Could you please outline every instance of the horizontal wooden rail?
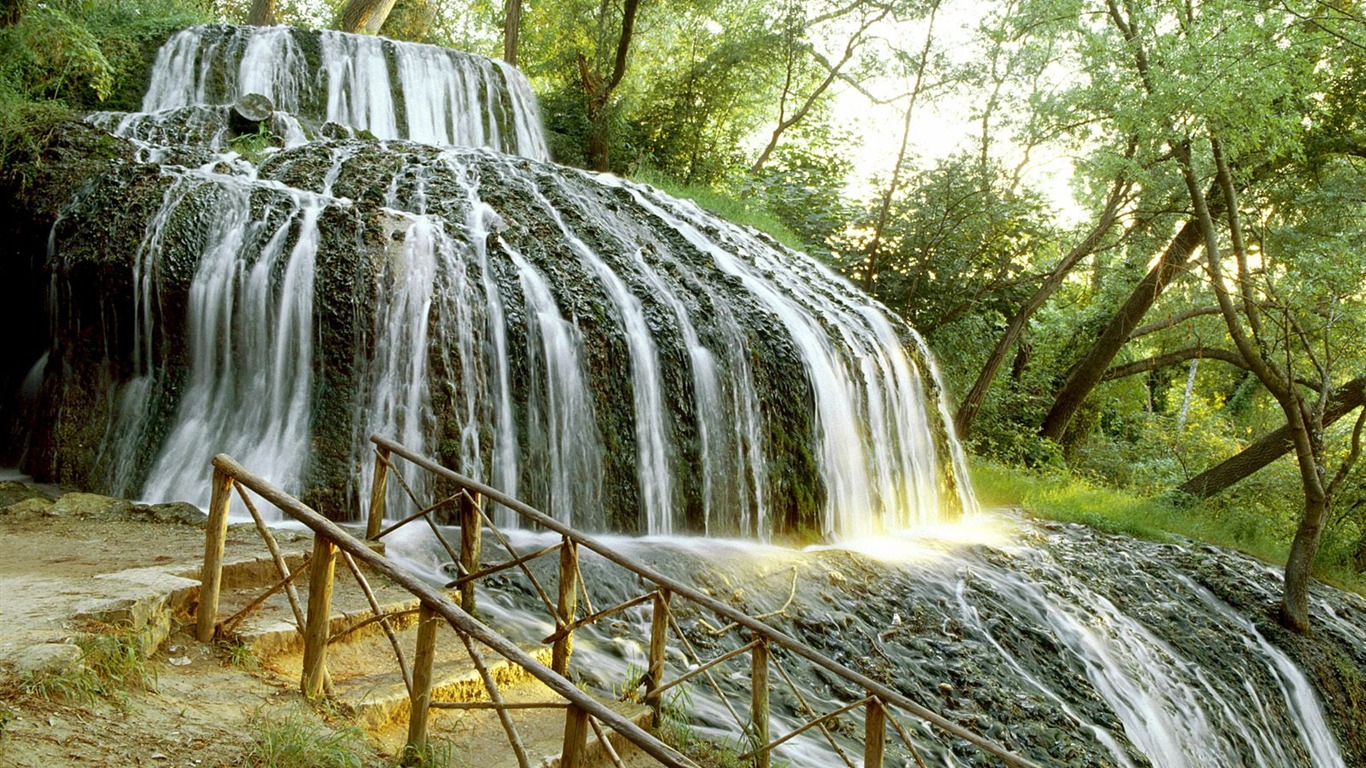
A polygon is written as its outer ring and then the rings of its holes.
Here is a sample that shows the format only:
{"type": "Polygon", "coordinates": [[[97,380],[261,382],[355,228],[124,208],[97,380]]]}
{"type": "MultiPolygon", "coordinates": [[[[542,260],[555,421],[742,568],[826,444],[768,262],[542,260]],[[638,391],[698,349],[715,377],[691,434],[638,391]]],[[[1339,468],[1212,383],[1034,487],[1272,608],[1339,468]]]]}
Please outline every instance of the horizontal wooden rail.
{"type": "Polygon", "coordinates": [[[553,702],[455,702],[433,701],[428,705],[432,708],[458,710],[521,710],[544,709],[563,709],[568,707],[569,703],[563,701],[553,702]]]}
{"type": "Polygon", "coordinates": [[[464,611],[436,588],[398,567],[386,557],[378,554],[334,523],[266,480],[254,475],[229,456],[219,453],[211,462],[226,477],[245,486],[315,532],[317,536],[403,587],[420,599],[425,608],[444,619],[458,632],[484,645],[523,669],[570,703],[571,709],[596,718],[669,768],[699,768],[697,764],[576,687],[570,680],[546,667],[509,640],[490,629],[464,611]]]}
{"type": "Polygon", "coordinates": [[[857,686],[885,703],[899,708],[929,723],[944,732],[968,742],[1016,768],[1041,768],[1037,763],[1015,754],[994,742],[951,721],[893,689],[835,661],[809,647],[787,634],[685,584],[621,554],[592,537],[576,530],[489,485],[463,475],[409,450],[402,445],[380,435],[372,435],[370,440],[384,452],[399,456],[415,465],[513,511],[535,524],[568,538],[605,559],[669,591],[765,638],[771,642],[857,686]]]}
{"type": "Polygon", "coordinates": [[[594,613],[577,620],[567,625],[541,640],[541,644],[552,644],[580,628],[597,622],[602,619],[644,603],[652,601],[658,592],[652,591],[603,610],[594,613]]]}
{"type": "Polygon", "coordinates": [[[520,556],[514,559],[493,565],[459,577],[446,583],[445,588],[461,588],[468,583],[484,577],[520,566],[528,562],[558,551],[562,545],[558,543],[534,552],[520,556]]]}
{"type": "Polygon", "coordinates": [[[672,680],[661,684],[645,693],[645,697],[658,697],[668,690],[693,678],[723,663],[753,650],[758,646],[763,644],[764,640],[758,639],[715,658],[699,666],[691,668],[687,672],[672,680]]]}

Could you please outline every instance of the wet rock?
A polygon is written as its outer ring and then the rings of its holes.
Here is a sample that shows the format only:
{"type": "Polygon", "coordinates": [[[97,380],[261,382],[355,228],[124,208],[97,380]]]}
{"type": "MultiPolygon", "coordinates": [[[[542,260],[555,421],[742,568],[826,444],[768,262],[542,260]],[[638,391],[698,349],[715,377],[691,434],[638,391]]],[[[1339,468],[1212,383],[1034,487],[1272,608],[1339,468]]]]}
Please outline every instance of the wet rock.
{"type": "Polygon", "coordinates": [[[158,523],[166,523],[186,525],[202,525],[205,520],[205,513],[194,505],[187,502],[170,502],[150,505],[136,505],[130,511],[130,518],[158,523]]]}
{"type": "Polygon", "coordinates": [[[269,98],[259,93],[249,93],[241,96],[234,104],[229,112],[229,126],[234,135],[240,135],[258,133],[267,127],[267,121],[271,119],[275,106],[269,98]]]}
{"type": "Polygon", "coordinates": [[[18,481],[0,481],[0,508],[7,507],[20,501],[35,498],[51,501],[54,497],[39,489],[18,481]]]}

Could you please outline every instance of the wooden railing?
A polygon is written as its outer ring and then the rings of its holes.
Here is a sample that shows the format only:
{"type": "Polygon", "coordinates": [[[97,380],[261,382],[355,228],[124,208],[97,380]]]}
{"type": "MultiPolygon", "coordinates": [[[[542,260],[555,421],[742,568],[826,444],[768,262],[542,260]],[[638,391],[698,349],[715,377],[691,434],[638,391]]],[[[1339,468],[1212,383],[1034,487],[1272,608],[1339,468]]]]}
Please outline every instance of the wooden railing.
{"type": "MultiPolygon", "coordinates": [[[[330,686],[326,668],[326,654],[331,635],[331,600],[336,562],[339,555],[365,594],[374,614],[372,620],[380,624],[388,635],[408,690],[411,707],[407,748],[417,750],[426,743],[430,708],[495,709],[521,768],[532,768],[509,715],[509,710],[538,706],[566,709],[561,768],[581,768],[587,759],[587,732],[596,731],[601,749],[619,766],[623,765],[602,727],[610,729],[668,768],[699,768],[691,760],[581,690],[564,676],[568,661],[569,635],[557,641],[554,668],[546,667],[514,643],[482,624],[438,589],[396,566],[393,562],[295,498],[247,470],[231,458],[220,454],[212,460],[214,470],[196,629],[199,641],[212,642],[223,625],[232,625],[274,593],[285,590],[304,639],[301,691],[312,700],[324,695],[330,686]],[[234,488],[250,512],[280,574],[280,581],[245,609],[221,624],[217,618],[229,506],[234,488]],[[437,625],[444,619],[460,638],[484,684],[490,702],[439,702],[432,698],[437,625]],[[301,605],[292,583],[302,569],[292,572],[247,490],[258,495],[315,533],[310,561],[307,605],[301,605]],[[407,663],[401,646],[389,623],[395,615],[385,614],[361,570],[362,565],[403,587],[419,599],[417,641],[411,668],[407,663]],[[520,667],[560,697],[562,702],[524,704],[504,702],[476,644],[486,647],[520,667]]],[[[479,542],[477,518],[466,516],[460,552],[456,553],[437,529],[428,509],[404,522],[425,518],[453,557],[464,563],[478,563],[479,542]]],[[[376,479],[372,524],[382,519],[385,473],[376,479]]],[[[562,584],[559,608],[571,616],[574,610],[573,594],[566,596],[562,584]]],[[[461,590],[462,603],[473,608],[472,579],[461,590]]],[[[370,532],[377,537],[386,532],[372,526],[370,532]]],[[[478,507],[471,498],[465,514],[478,507]]]]}
{"type": "Polygon", "coordinates": [[[859,765],[835,739],[827,723],[861,707],[864,711],[863,767],[883,766],[888,728],[892,729],[921,768],[925,765],[908,733],[895,716],[905,712],[1018,768],[1037,768],[1036,764],[949,720],[892,689],[825,656],[767,624],[624,555],[614,549],[485,484],[460,474],[379,435],[370,437],[376,449],[375,472],[366,535],[376,540],[402,525],[422,519],[431,527],[456,565],[459,576],[446,587],[460,587],[462,607],[471,611],[476,603],[477,582],[481,577],[516,568],[528,578],[557,627],[543,642],[553,645],[552,671],[566,675],[574,630],[647,603],[652,607],[647,668],[640,681],[644,701],[660,716],[664,692],[700,676],[708,682],[754,748],[743,756],[759,768],[768,768],[775,748],[806,732],[817,729],[849,768],[859,765]],[[585,549],[630,572],[652,588],[617,605],[594,611],[582,582],[578,550],[585,549]],[[816,714],[774,652],[775,648],[838,677],[865,694],[861,698],[824,714],[816,714]],[[718,617],[731,629],[748,632],[746,644],[707,661],[699,657],[674,617],[677,598],[718,617]],[[526,523],[561,535],[561,543],[527,554],[516,552],[483,508],[486,501],[496,503],[517,514],[526,523]],[[811,719],[775,739],[770,731],[770,672],[777,671],[811,719]],[[710,670],[745,654],[750,654],[751,690],[747,718],[735,710],[710,670]],[[393,464],[398,457],[454,486],[458,490],[433,504],[424,504],[393,464]],[[391,474],[418,512],[385,528],[386,494],[391,474]],[[554,602],[526,563],[559,552],[559,581],[554,602]],[[444,506],[456,506],[461,532],[459,553],[441,535],[430,513],[444,506]],[[666,661],[671,629],[691,668],[672,680],[666,679],[666,661]],[[483,567],[479,558],[485,528],[496,538],[509,557],[508,561],[483,567]],[[582,590],[586,615],[580,617],[577,597],[582,590]]]}

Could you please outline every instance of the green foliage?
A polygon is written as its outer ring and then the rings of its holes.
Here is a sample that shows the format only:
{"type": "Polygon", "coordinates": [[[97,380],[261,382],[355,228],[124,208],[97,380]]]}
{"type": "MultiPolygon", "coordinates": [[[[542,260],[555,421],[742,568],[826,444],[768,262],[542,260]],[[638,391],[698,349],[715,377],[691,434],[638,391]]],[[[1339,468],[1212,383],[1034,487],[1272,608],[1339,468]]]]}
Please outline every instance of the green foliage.
{"type": "Polygon", "coordinates": [[[40,146],[43,130],[86,109],[133,109],[140,102],[149,63],[157,48],[172,30],[208,19],[208,15],[192,0],[53,0],[30,5],[15,25],[0,27],[0,172],[17,153],[31,153],[40,146]]]}
{"type": "Polygon", "coordinates": [[[292,712],[279,715],[262,717],[253,736],[253,744],[245,757],[247,765],[263,768],[361,768],[364,764],[361,755],[371,751],[358,727],[350,726],[336,729],[328,728],[315,718],[302,713],[292,712]]]}
{"type": "Polygon", "coordinates": [[[260,669],[260,660],[248,645],[238,642],[220,642],[216,647],[221,657],[228,666],[249,671],[256,671],[260,669]]]}
{"type": "Polygon", "coordinates": [[[683,184],[663,175],[646,171],[636,175],[637,180],[656,187],[673,196],[694,201],[701,207],[731,222],[757,229],[785,245],[796,250],[808,251],[812,248],[803,238],[753,198],[748,198],[719,189],[707,186],[683,184]]]}
{"type": "MultiPolygon", "coordinates": [[[[878,255],[873,294],[926,333],[955,320],[970,308],[974,314],[1008,317],[1022,300],[1021,279],[1034,264],[1046,264],[1056,257],[1049,212],[1037,196],[1015,190],[999,168],[981,165],[974,157],[954,156],[911,178],[903,194],[896,197],[878,255]]],[[[844,248],[846,271],[863,277],[867,270],[866,243],[876,225],[877,209],[872,209],[854,223],[854,234],[844,248]]]]}
{"type": "Polygon", "coordinates": [[[231,149],[253,164],[258,165],[271,153],[283,147],[283,139],[272,132],[263,124],[256,133],[244,134],[232,138],[228,143],[231,149]]]}
{"type": "MultiPolygon", "coordinates": [[[[1234,549],[1283,566],[1297,519],[1297,510],[1291,501],[1297,489],[1295,474],[1286,461],[1276,463],[1271,474],[1259,474],[1231,494],[1197,503],[1168,493],[1143,494],[1082,479],[1064,470],[1029,470],[980,459],[972,463],[972,478],[979,498],[986,507],[1017,505],[1035,517],[1063,522],[1083,524],[1113,533],[1160,541],[1176,535],[1234,549]]],[[[1326,536],[1316,575],[1345,588],[1366,594],[1366,581],[1352,560],[1362,530],[1360,517],[1352,524],[1339,523],[1326,536]]]]}
{"type": "Polygon", "coordinates": [[[395,765],[407,768],[446,768],[453,764],[454,752],[454,746],[449,740],[438,738],[434,739],[430,738],[419,746],[405,745],[402,752],[395,761],[395,765]]]}
{"type": "MultiPolygon", "coordinates": [[[[681,752],[704,768],[748,768],[753,765],[752,759],[746,761],[741,757],[758,745],[752,744],[753,738],[738,743],[718,742],[700,737],[692,725],[694,719],[691,699],[683,685],[663,703],[660,721],[655,728],[656,735],[663,741],[681,752]]],[[[787,763],[775,759],[772,764],[781,768],[787,768],[787,763]]]]}

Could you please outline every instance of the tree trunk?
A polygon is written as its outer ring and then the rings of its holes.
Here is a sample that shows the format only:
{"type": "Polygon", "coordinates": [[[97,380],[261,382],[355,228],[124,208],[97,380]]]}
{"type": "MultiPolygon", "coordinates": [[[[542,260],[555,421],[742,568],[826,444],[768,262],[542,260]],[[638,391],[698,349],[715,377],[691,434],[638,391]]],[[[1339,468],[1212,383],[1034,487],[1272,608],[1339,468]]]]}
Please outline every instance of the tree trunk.
{"type": "Polygon", "coordinates": [[[276,0],[253,0],[251,7],[246,20],[246,25],[257,26],[270,26],[276,24],[276,0]]]}
{"type": "Polygon", "coordinates": [[[972,388],[961,404],[955,415],[955,427],[959,440],[968,439],[976,415],[985,401],[989,389],[1010,350],[1023,333],[1030,318],[1062,284],[1074,266],[1097,247],[1117,218],[1126,185],[1117,180],[1106,207],[1091,232],[1065,256],[1013,317],[983,367],[972,388]]]}
{"type": "Polygon", "coordinates": [[[610,118],[605,107],[601,105],[595,107],[590,104],[588,117],[589,121],[588,148],[588,168],[597,172],[610,172],[610,118]]]}
{"type": "Polygon", "coordinates": [[[1307,487],[1303,516],[1293,539],[1285,568],[1281,618],[1288,628],[1302,634],[1307,634],[1311,630],[1308,608],[1308,589],[1314,563],[1318,552],[1324,521],[1330,502],[1329,498],[1310,493],[1307,487]]]}
{"type": "Polygon", "coordinates": [[[437,9],[430,0],[396,0],[390,12],[381,27],[379,34],[395,39],[418,42],[426,42],[432,38],[432,29],[437,20],[437,9]]]}
{"type": "Polygon", "coordinates": [[[342,12],[339,26],[339,30],[345,32],[367,34],[378,34],[391,11],[396,0],[349,0],[342,12]]]}
{"type": "Polygon", "coordinates": [[[624,77],[627,67],[629,51],[640,0],[625,0],[622,11],[622,26],[617,42],[613,67],[609,78],[605,81],[595,72],[584,55],[580,53],[577,58],[581,82],[587,101],[587,116],[589,121],[588,150],[588,163],[591,170],[605,172],[610,171],[610,97],[624,77]]]}
{"type": "Polygon", "coordinates": [[[517,66],[517,51],[520,33],[521,0],[507,0],[505,11],[504,32],[504,47],[503,58],[509,65],[517,66]]]}
{"type": "MultiPolygon", "coordinates": [[[[1213,496],[1261,469],[1294,449],[1288,424],[1270,432],[1234,456],[1204,471],[1182,484],[1178,489],[1183,493],[1202,499],[1213,496]]],[[[1323,414],[1324,428],[1366,403],[1366,375],[1352,380],[1334,390],[1330,395],[1323,414]]]]}
{"type": "Polygon", "coordinates": [[[1133,291],[1083,359],[1069,373],[1040,429],[1042,435],[1060,443],[1067,428],[1087,397],[1102,380],[1109,366],[1168,284],[1185,269],[1202,240],[1199,221],[1191,219],[1182,227],[1155,265],[1133,291]]]}

